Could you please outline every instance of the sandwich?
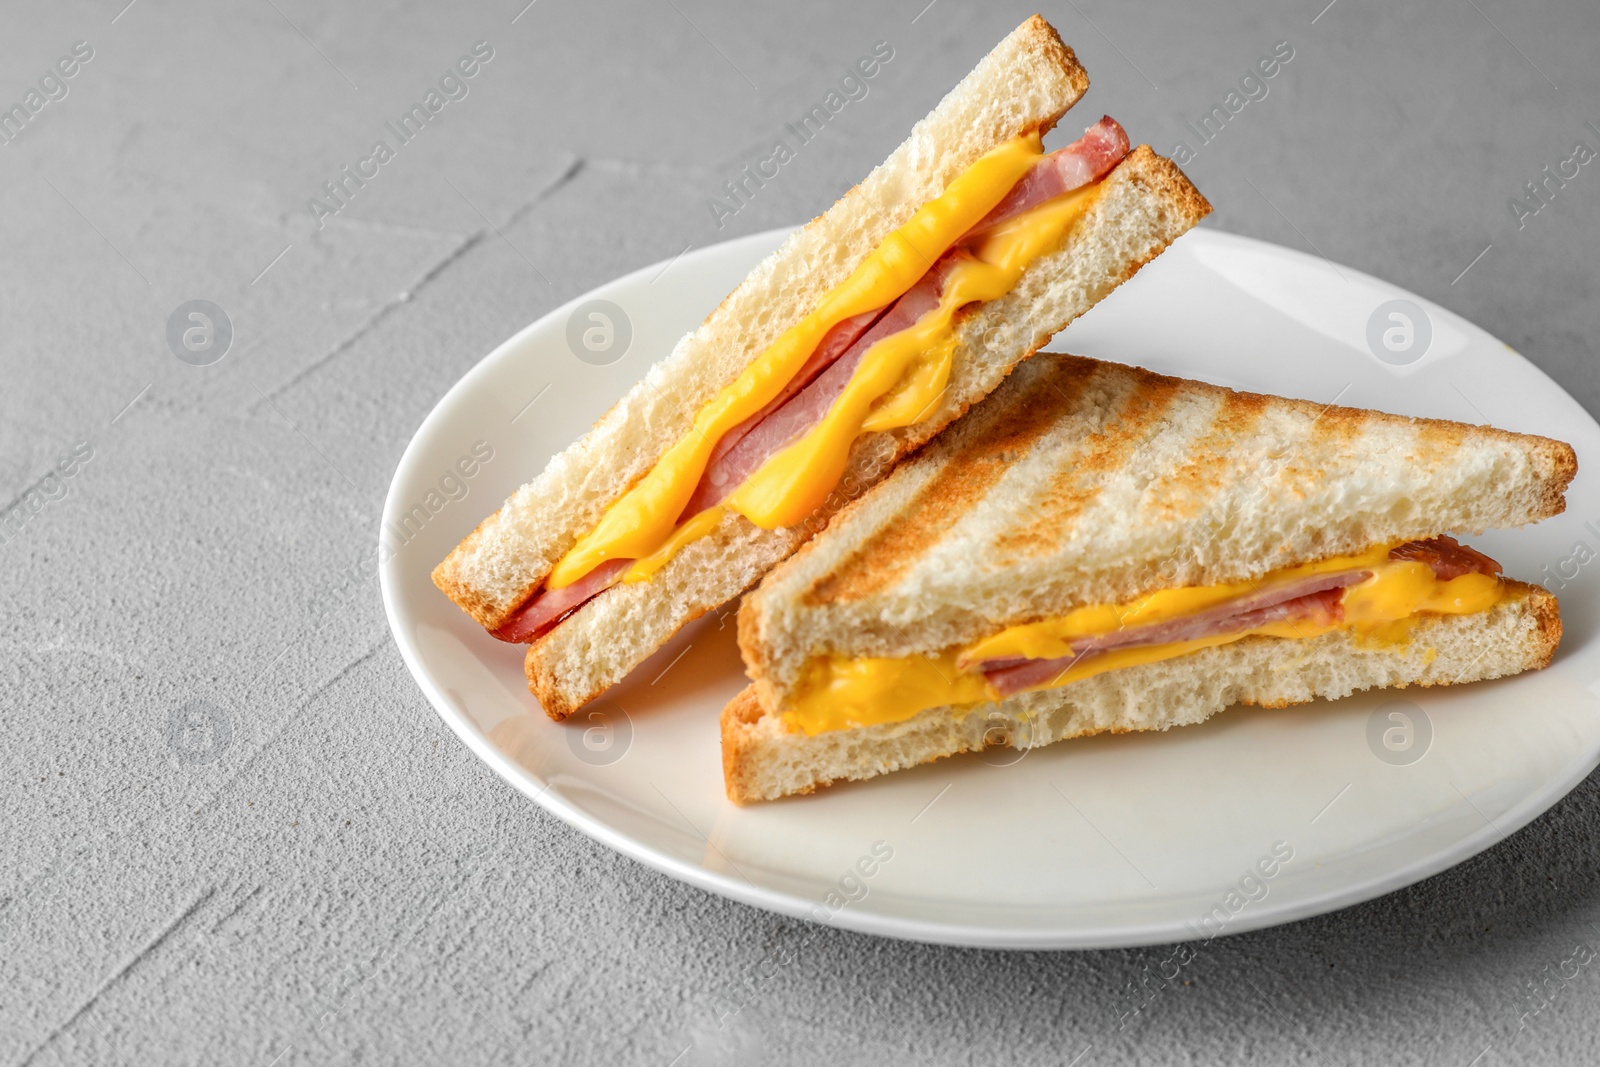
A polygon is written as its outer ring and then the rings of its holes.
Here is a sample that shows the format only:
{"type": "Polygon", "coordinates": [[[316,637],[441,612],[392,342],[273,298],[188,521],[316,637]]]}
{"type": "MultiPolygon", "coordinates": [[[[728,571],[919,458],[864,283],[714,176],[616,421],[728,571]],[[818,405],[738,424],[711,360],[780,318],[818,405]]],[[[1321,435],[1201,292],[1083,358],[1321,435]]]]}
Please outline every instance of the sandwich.
{"type": "Polygon", "coordinates": [[[1557,600],[1544,589],[1502,577],[1498,563],[1449,535],[1529,523],[1560,513],[1577,464],[1571,446],[1539,436],[1246,393],[1085,358],[1041,354],[909,462],[837,515],[828,529],[768,575],[739,608],[738,641],[752,683],[724,709],[721,728],[726,790],[740,804],[808,792],[838,780],[862,779],[995,744],[1027,749],[1093,733],[1156,730],[1200,722],[1233,703],[1281,707],[1377,687],[1447,685],[1510,675],[1547,666],[1562,634],[1557,600]]]}
{"type": "Polygon", "coordinates": [[[529,687],[552,718],[563,718],[622,678],[688,622],[738,596],[827,523],[832,514],[984,397],[1058,330],[1093,306],[1211,210],[1173,162],[1131,143],[1120,125],[1105,117],[1060,151],[1045,152],[1041,138],[1087,89],[1087,75],[1050,25],[1035,15],[1000,43],[868,177],[761,263],[716,309],[589,431],[471,533],[434,571],[434,583],[495,637],[524,644],[529,687]]]}

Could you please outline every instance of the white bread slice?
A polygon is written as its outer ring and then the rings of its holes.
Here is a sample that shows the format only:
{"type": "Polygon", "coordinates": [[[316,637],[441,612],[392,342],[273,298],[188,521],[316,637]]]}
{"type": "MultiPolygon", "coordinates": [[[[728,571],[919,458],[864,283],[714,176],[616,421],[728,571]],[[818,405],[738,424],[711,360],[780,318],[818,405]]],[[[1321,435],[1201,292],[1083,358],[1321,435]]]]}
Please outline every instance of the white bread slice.
{"type": "Polygon", "coordinates": [[[785,707],[808,659],[825,655],[898,657],[966,645],[1008,626],[1056,616],[1090,603],[1120,603],[1161,588],[1253,580],[1273,569],[1399,541],[1523,524],[1559,513],[1577,464],[1571,446],[1545,438],[1446,421],[1413,418],[1240,392],[1083,357],[1041,354],[1022,366],[995,394],[836,518],[826,532],[772,572],[740,608],[739,639],[748,670],[768,707],[785,707]]]}
{"type": "Polygon", "coordinates": [[[1157,730],[1198,723],[1234,703],[1281,707],[1321,698],[1335,699],[1366,688],[1446,685],[1501,677],[1547,666],[1562,634],[1556,598],[1538,587],[1511,582],[1511,595],[1490,610],[1474,615],[1419,617],[1407,645],[1366,645],[1344,630],[1301,641],[1256,636],[1169,660],[1112,671],[1053,689],[1020,694],[998,703],[929,709],[904,722],[808,735],[786,731],[780,716],[765,709],[755,686],[746,687],[722,712],[722,750],[726,791],[731,801],[746,803],[809,792],[835,781],[864,779],[961,753],[1005,744],[1021,750],[1094,733],[1157,730]]]}
{"type": "Polygon", "coordinates": [[[929,440],[989,393],[1060,329],[1092,307],[1209,212],[1210,207],[1171,161],[1140,145],[1103,180],[1099,194],[1056,251],[1036,259],[1009,295],[971,309],[960,322],[951,375],[938,408],[921,423],[896,431],[863,435],[856,443],[840,487],[804,525],[765,532],[738,514],[728,513],[710,535],[686,547],[648,582],[620,584],[600,594],[530,646],[524,664],[531,688],[548,714],[559,720],[598,695],[653,653],[685,624],[739,595],[828,523],[836,511],[886,476],[900,459],[929,440]]]}
{"type": "Polygon", "coordinates": [[[434,570],[434,583],[487,629],[495,629],[542,584],[553,564],[690,428],[695,413],[782,333],[807,314],[888,235],[987,151],[1033,129],[1048,130],[1087,90],[1088,77],[1051,25],[1035,14],[995,47],[870,175],[758,265],[697,330],[687,335],[581,439],[551,460],[544,471],[510,497],[434,570]]]}

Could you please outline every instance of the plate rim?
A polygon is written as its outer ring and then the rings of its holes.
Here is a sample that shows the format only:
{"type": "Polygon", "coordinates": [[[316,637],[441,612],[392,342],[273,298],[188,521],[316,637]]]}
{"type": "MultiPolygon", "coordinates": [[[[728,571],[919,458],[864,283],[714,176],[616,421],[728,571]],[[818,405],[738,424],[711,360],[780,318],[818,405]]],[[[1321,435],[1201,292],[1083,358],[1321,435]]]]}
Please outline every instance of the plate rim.
{"type": "MultiPolygon", "coordinates": [[[[403,506],[400,485],[420,455],[424,430],[483,374],[517,350],[526,337],[607,289],[661,273],[675,264],[746,244],[774,249],[800,225],[776,227],[665,258],[601,283],[540,315],[494,347],[451,385],[418,423],[400,456],[386,492],[378,527],[380,590],[389,631],[413,679],[449,729],[507,784],[590,839],[674,879],[737,902],[828,927],[922,943],[1003,950],[1088,950],[1186,943],[1197,939],[1182,920],[1162,920],[1082,929],[1050,925],[1003,927],[905,917],[844,907],[825,920],[816,917],[816,901],[781,890],[740,882],[737,878],[679,858],[619,830],[551,790],[550,785],[500,751],[468,715],[458,712],[423,665],[421,652],[401,624],[394,574],[399,553],[383,560],[383,535],[403,506]]],[[[1527,794],[1511,812],[1433,854],[1390,870],[1382,877],[1275,904],[1267,902],[1239,914],[1218,937],[1231,937],[1341,910],[1410,886],[1470,859],[1524,828],[1559,802],[1600,765],[1599,738],[1541,790],[1527,794]]],[[[1519,352],[1482,327],[1420,294],[1341,263],[1338,269],[1388,289],[1434,313],[1449,316],[1505,348],[1506,352],[1569,398],[1600,430],[1600,423],[1557,382],[1519,352]]],[[[1193,243],[1232,244],[1323,266],[1333,261],[1265,240],[1199,226],[1180,239],[1193,243]]]]}

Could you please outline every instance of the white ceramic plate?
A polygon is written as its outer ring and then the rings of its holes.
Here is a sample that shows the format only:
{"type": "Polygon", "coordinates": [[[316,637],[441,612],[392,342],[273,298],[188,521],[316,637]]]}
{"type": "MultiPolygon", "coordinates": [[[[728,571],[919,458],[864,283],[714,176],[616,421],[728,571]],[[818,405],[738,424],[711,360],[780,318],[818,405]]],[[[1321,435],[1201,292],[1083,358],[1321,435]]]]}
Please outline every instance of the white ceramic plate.
{"type": "MultiPolygon", "coordinates": [[[[1571,489],[1567,514],[1535,527],[1472,538],[1517,578],[1546,582],[1560,594],[1567,635],[1554,665],[1543,673],[1451,690],[1384,692],[1282,711],[1234,709],[1197,728],[1066,742],[1034,752],[974,755],[782,802],[740,810],[723,799],[717,716],[743,682],[731,614],[699,620],[589,712],[561,725],[546,719],[523,684],[521,649],[493,641],[430,584],[430,568],[491,509],[584,430],[786,236],[776,230],[705,249],[621,278],[531,324],[470,371],[430,413],[403,456],[386,501],[382,593],[399,650],[428,698],[463,741],[509,783],[591,837],[676,878],[747,903],[860,931],[920,940],[995,947],[1080,948],[1174,942],[1251,929],[1337,909],[1427,877],[1486,848],[1538,816],[1590,772],[1600,758],[1596,571],[1575,561],[1600,550],[1600,485],[1585,471],[1571,489]],[[494,455],[464,478],[457,465],[481,440],[494,455]]],[[[1444,308],[1346,267],[1254,240],[1199,229],[1060,336],[1052,347],[1254,390],[1538,432],[1573,442],[1583,464],[1600,455],[1600,427],[1558,386],[1502,343],[1444,308]],[[1377,310],[1394,299],[1411,302],[1396,320],[1377,310]]]]}

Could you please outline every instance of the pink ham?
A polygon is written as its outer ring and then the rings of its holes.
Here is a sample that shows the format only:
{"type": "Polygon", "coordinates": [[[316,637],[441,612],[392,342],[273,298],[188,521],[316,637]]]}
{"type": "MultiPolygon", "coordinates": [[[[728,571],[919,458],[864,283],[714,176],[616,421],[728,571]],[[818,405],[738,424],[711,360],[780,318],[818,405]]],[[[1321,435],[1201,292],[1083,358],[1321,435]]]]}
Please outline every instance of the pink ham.
{"type": "Polygon", "coordinates": [[[1363,570],[1307,578],[1270,590],[1252,594],[1176,620],[1130,627],[1114,633],[1073,643],[1076,650],[1102,651],[1115,648],[1190,640],[1240,628],[1236,624],[1239,619],[1252,617],[1258,612],[1329,590],[1339,590],[1371,577],[1371,572],[1363,570]]]}
{"type": "Polygon", "coordinates": [[[1392,560],[1425,562],[1430,565],[1440,580],[1449,580],[1468,573],[1499,574],[1502,569],[1498,562],[1446,535],[1442,535],[1434,538],[1411,542],[1397,547],[1389,552],[1392,560]]]}
{"type": "Polygon", "coordinates": [[[1130,142],[1125,130],[1113,119],[1107,116],[1089,128],[1079,140],[1042,158],[974,229],[969,235],[978,233],[1056,197],[1099,180],[1129,153],[1130,142]]]}
{"type": "MultiPolygon", "coordinates": [[[[770,414],[782,406],[849,350],[863,333],[884,315],[886,308],[880,308],[845,320],[835,325],[824,337],[817,348],[778,395],[759,411],[724,434],[713,450],[708,462],[708,468],[735,446],[770,414]]],[[[702,508],[685,509],[685,516],[696,514],[702,508]]]]}
{"type": "Polygon", "coordinates": [[[1332,577],[1340,581],[1339,585],[1327,586],[1328,579],[1318,579],[1323,588],[1200,623],[1199,616],[1175,622],[1135,628],[1085,643],[1074,655],[1050,660],[1003,661],[1011,665],[985,669],[985,676],[1002,697],[1047,684],[1069,669],[1089,658],[1116,649],[1176,641],[1183,641],[1243,631],[1278,622],[1334,622],[1341,617],[1344,586],[1366,579],[1370,572],[1356,572],[1332,577]]]}
{"type": "MultiPolygon", "coordinates": [[[[1240,629],[1234,622],[1240,617],[1330,589],[1339,589],[1365,581],[1372,575],[1371,571],[1347,571],[1341,574],[1323,574],[1229,600],[1212,608],[1165,622],[1150,622],[1071,642],[1075,654],[1098,653],[1132,645],[1165,645],[1170,641],[1187,641],[1240,629]]],[[[1026,659],[987,659],[978,664],[978,670],[1000,670],[1033,661],[1026,659]]]]}
{"type": "Polygon", "coordinates": [[[578,580],[560,589],[544,591],[536,595],[508,618],[492,635],[501,640],[514,643],[530,642],[552,627],[564,616],[621,579],[623,573],[633,561],[628,559],[616,559],[601,563],[578,580]]]}
{"type": "MultiPolygon", "coordinates": [[[[1275,606],[1329,590],[1339,590],[1370,577],[1371,571],[1352,571],[1339,574],[1316,576],[1241,597],[1179,619],[1124,628],[1108,634],[1072,642],[1075,655],[1127,647],[1189,640],[1237,630],[1236,619],[1275,606]]],[[[1014,658],[1002,660],[987,660],[976,665],[984,672],[1003,670],[1033,661],[1014,658]]]]}
{"type": "Polygon", "coordinates": [[[684,519],[720,502],[769,458],[817,424],[848,384],[866,351],[876,342],[913,325],[922,315],[937,306],[944,273],[953,259],[947,256],[920,280],[811,383],[744,435],[741,440],[709,465],[683,512],[684,519]]]}
{"type": "MultiPolygon", "coordinates": [[[[1344,589],[1371,576],[1368,570],[1310,578],[1271,591],[1244,597],[1183,619],[1135,627],[1073,643],[1074,655],[1050,660],[1000,659],[986,661],[977,665],[1003,697],[1044,684],[1087,657],[1116,649],[1189,640],[1252,629],[1272,622],[1339,619],[1344,589]]],[[[1448,581],[1468,573],[1499,574],[1502,568],[1495,560],[1445,535],[1399,545],[1389,553],[1390,560],[1426,562],[1440,580],[1448,581]]]]}

